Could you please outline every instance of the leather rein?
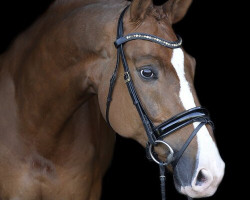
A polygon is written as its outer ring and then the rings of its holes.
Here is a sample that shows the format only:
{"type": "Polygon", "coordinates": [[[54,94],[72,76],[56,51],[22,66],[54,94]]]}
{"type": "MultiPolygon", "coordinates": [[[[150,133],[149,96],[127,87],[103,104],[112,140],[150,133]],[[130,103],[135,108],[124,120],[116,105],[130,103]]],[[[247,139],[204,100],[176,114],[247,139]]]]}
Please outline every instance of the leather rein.
{"type": "Polygon", "coordinates": [[[117,60],[115,69],[112,76],[110,80],[110,85],[108,94],[107,98],[106,109],[106,119],[107,123],[111,126],[109,120],[109,110],[112,99],[113,90],[116,82],[117,74],[121,59],[124,70],[124,79],[129,93],[134,105],[135,106],[143,124],[146,133],[148,138],[148,142],[146,148],[147,156],[149,160],[152,160],[158,164],[160,168],[160,176],[161,186],[162,200],[166,200],[165,189],[165,169],[167,165],[171,164],[174,169],[177,164],[179,160],[191,142],[198,132],[204,125],[208,124],[213,127],[213,123],[210,119],[208,112],[205,108],[199,107],[195,107],[186,111],[180,113],[174,116],[157,126],[155,126],[148,116],[143,107],[141,103],[133,82],[127,62],[123,47],[124,44],[130,41],[135,40],[145,40],[156,43],[171,49],[180,48],[182,44],[182,39],[178,36],[178,41],[168,41],[153,35],[142,33],[132,33],[124,36],[123,22],[123,18],[125,13],[129,6],[127,6],[123,11],[120,16],[118,21],[117,34],[117,38],[114,43],[117,50],[117,60]],[[165,138],[169,135],[186,126],[195,122],[199,122],[198,126],[197,126],[183,145],[180,150],[174,151],[168,143],[163,140],[165,138]],[[154,151],[154,147],[162,143],[168,150],[168,155],[165,161],[160,160],[157,155],[154,151]]]}

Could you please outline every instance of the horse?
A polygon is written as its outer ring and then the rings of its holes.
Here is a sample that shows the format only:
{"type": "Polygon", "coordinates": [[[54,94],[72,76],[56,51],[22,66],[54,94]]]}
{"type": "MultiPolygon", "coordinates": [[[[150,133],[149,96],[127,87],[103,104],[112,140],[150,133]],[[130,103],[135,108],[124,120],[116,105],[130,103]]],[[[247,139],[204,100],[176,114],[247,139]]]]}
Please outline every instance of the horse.
{"type": "Polygon", "coordinates": [[[0,199],[23,199],[28,200],[43,199],[47,200],[54,199],[96,200],[100,198],[103,178],[112,158],[116,133],[124,137],[133,139],[146,148],[150,145],[152,157],[162,164],[166,158],[166,151],[178,151],[188,139],[191,132],[197,132],[189,142],[175,166],[171,164],[162,166],[173,173],[176,189],[182,194],[195,198],[206,197],[214,194],[223,177],[225,165],[218,151],[211,126],[205,123],[197,130],[197,122],[188,124],[163,138],[156,146],[150,144],[145,126],[126,86],[132,81],[145,116],[147,115],[151,123],[158,126],[179,113],[185,113],[200,105],[193,83],[195,70],[195,59],[178,44],[174,49],[141,38],[122,45],[129,68],[129,76],[124,77],[123,62],[117,62],[118,54],[114,42],[117,38],[117,25],[119,17],[123,12],[124,35],[136,32],[154,36],[162,42],[179,40],[171,26],[184,18],[192,0],[169,0],[161,5],[154,5],[152,0],[135,0],[131,2],[123,0],[56,0],[42,16],[29,28],[18,36],[9,48],[0,56],[0,199]],[[109,97],[110,81],[116,65],[116,80],[109,97]]]}

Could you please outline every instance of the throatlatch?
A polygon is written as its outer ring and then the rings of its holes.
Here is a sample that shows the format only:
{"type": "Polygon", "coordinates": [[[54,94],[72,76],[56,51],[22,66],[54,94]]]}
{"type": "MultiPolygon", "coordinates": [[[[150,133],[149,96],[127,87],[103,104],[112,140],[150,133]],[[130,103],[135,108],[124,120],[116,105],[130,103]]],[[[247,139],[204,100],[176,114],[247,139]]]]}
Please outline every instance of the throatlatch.
{"type": "Polygon", "coordinates": [[[133,33],[123,36],[123,17],[128,7],[126,7],[121,14],[119,18],[117,30],[117,39],[114,44],[117,49],[117,60],[115,69],[112,76],[110,80],[110,85],[107,99],[106,108],[106,120],[110,126],[109,117],[109,110],[112,99],[113,90],[117,76],[118,68],[120,64],[120,60],[121,58],[124,70],[124,79],[127,86],[128,91],[133,102],[141,119],[146,133],[148,138],[148,143],[146,149],[147,153],[147,157],[155,162],[159,165],[160,171],[160,178],[161,186],[162,200],[166,200],[165,187],[165,169],[167,165],[171,164],[175,168],[179,160],[192,140],[198,132],[204,125],[208,124],[213,127],[213,123],[210,119],[208,112],[205,108],[200,107],[196,107],[178,114],[169,119],[157,126],[154,125],[143,108],[138,95],[134,86],[123,48],[124,44],[130,41],[137,40],[144,40],[152,42],[172,49],[181,47],[182,43],[181,37],[177,36],[178,40],[176,41],[168,41],[153,35],[142,33],[133,33]],[[180,150],[175,152],[168,143],[163,140],[165,138],[176,131],[194,122],[198,122],[199,123],[184,144],[180,150]],[[166,146],[169,152],[165,161],[162,161],[158,159],[157,155],[154,151],[154,147],[158,145],[158,144],[162,144],[166,146]]]}

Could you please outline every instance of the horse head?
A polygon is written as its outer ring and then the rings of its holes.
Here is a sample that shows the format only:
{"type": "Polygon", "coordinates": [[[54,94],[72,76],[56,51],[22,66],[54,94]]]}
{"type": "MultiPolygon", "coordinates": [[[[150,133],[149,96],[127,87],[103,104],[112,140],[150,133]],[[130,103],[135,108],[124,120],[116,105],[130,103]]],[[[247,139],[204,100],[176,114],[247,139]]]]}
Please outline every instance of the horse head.
{"type": "MultiPolygon", "coordinates": [[[[200,104],[194,88],[195,59],[185,51],[182,47],[174,48],[169,48],[151,41],[138,40],[134,40],[123,44],[125,57],[136,92],[144,111],[148,117],[155,126],[159,125],[173,116],[199,106],[200,104]]],[[[168,164],[168,169],[173,172],[176,187],[178,191],[191,197],[204,197],[213,195],[222,179],[224,174],[224,163],[221,158],[215,142],[212,128],[208,124],[201,127],[196,135],[185,150],[175,166],[168,164]]],[[[156,36],[167,41],[177,41],[178,39],[172,27],[173,24],[181,20],[185,15],[191,3],[191,0],[170,0],[160,6],[154,6],[152,0],[133,0],[131,4],[125,13],[123,18],[124,28],[124,35],[136,32],[156,36]]],[[[124,71],[122,67],[122,62],[118,62],[117,80],[115,84],[109,111],[108,118],[111,126],[116,132],[122,136],[136,140],[146,148],[148,141],[148,137],[145,132],[145,128],[124,82],[123,77],[124,71]]],[[[174,133],[162,138],[175,151],[179,151],[190,135],[198,125],[196,122],[189,124],[183,128],[176,130],[174,133]]],[[[101,81],[103,84],[99,85],[98,94],[100,107],[103,115],[105,118],[106,107],[106,103],[109,87],[108,81],[116,64],[112,65],[102,74],[101,81]]],[[[156,145],[155,151],[162,160],[166,157],[166,150],[163,145],[156,145]]],[[[115,57],[116,48],[112,46],[113,61],[115,57]]],[[[113,32],[111,39],[115,40],[115,36],[113,32]]],[[[114,27],[109,30],[114,30],[114,27]]]]}

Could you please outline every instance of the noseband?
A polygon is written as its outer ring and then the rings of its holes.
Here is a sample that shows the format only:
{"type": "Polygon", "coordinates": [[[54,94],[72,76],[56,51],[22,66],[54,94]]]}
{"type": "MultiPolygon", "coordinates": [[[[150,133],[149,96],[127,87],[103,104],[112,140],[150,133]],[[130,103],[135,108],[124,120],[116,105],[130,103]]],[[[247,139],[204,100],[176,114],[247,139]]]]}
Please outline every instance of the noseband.
{"type": "Polygon", "coordinates": [[[173,49],[181,47],[182,39],[178,36],[178,41],[168,41],[153,35],[142,33],[132,33],[125,36],[122,34],[124,33],[123,26],[123,18],[126,11],[128,7],[126,7],[121,14],[118,21],[117,35],[117,39],[114,44],[117,49],[117,60],[115,69],[112,76],[110,80],[110,85],[107,99],[106,108],[106,120],[110,126],[109,117],[109,110],[112,99],[113,90],[117,76],[118,69],[120,62],[121,58],[124,70],[124,79],[128,89],[128,91],[141,119],[146,133],[148,138],[147,148],[146,146],[147,157],[151,160],[155,161],[160,167],[160,175],[162,195],[162,200],[166,199],[165,198],[165,167],[170,164],[175,168],[179,160],[195,136],[202,127],[207,124],[211,125],[213,128],[213,124],[206,109],[201,107],[195,107],[174,116],[157,126],[155,126],[148,116],[143,107],[141,103],[138,95],[134,86],[133,82],[124,52],[123,45],[128,42],[134,40],[145,40],[173,49]],[[183,145],[180,150],[174,151],[168,143],[162,140],[171,134],[184,127],[195,122],[199,122],[198,126],[197,126],[183,145]],[[154,151],[154,147],[162,143],[169,151],[165,162],[158,159],[157,155],[154,151]]]}

